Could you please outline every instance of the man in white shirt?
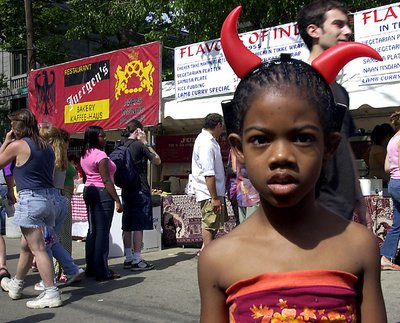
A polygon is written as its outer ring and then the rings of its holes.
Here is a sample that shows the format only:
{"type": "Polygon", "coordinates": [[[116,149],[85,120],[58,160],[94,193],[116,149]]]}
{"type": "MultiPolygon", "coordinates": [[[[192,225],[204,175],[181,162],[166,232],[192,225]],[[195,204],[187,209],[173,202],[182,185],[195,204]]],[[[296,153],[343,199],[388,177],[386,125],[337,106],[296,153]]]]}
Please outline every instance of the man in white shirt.
{"type": "Polygon", "coordinates": [[[223,227],[226,212],[224,200],[225,192],[225,174],[220,147],[217,140],[224,131],[223,117],[216,113],[211,113],[205,117],[202,131],[195,140],[192,157],[192,166],[193,186],[195,190],[196,199],[200,204],[202,216],[202,234],[203,244],[201,250],[214,239],[217,230],[223,227]]]}

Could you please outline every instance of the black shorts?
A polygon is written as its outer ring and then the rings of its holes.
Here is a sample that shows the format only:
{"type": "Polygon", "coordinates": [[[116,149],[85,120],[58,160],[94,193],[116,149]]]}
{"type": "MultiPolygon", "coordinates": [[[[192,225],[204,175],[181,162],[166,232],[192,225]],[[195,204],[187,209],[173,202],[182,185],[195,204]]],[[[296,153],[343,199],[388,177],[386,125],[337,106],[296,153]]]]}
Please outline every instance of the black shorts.
{"type": "Polygon", "coordinates": [[[153,219],[152,206],[151,195],[140,191],[138,192],[123,192],[121,196],[122,198],[123,211],[122,218],[122,231],[134,231],[153,230],[153,219]]]}

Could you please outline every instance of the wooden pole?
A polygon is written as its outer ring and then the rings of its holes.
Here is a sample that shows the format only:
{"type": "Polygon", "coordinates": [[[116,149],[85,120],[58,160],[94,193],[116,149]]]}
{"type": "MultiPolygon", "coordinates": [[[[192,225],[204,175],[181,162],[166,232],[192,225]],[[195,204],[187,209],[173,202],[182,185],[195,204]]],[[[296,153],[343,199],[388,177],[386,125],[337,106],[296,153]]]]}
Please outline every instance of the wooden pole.
{"type": "Polygon", "coordinates": [[[26,26],[27,48],[27,61],[28,69],[27,74],[28,72],[28,75],[31,70],[35,69],[36,65],[35,54],[33,46],[33,27],[32,6],[32,0],[25,0],[25,14],[26,26]]]}

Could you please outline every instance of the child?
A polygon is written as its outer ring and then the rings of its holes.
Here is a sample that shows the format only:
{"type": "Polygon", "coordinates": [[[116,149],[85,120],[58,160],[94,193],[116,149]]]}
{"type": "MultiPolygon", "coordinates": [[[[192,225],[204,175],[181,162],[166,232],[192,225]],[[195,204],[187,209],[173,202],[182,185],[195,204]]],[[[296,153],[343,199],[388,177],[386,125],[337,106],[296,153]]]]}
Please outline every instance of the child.
{"type": "Polygon", "coordinates": [[[246,165],[250,179],[260,196],[260,207],[244,222],[230,233],[210,243],[200,255],[198,269],[201,304],[201,322],[319,322],[324,321],[347,322],[386,322],[385,308],[380,283],[379,250],[377,240],[369,230],[358,224],[350,222],[330,212],[319,205],[315,199],[316,186],[324,161],[333,155],[340,140],[340,121],[336,116],[339,112],[326,79],[333,80],[322,71],[318,72],[306,63],[286,57],[262,64],[253,64],[257,57],[246,49],[234,33],[240,6],[227,19],[221,32],[221,42],[227,59],[234,70],[242,79],[234,95],[232,108],[237,130],[229,135],[229,141],[240,162],[246,165]]]}

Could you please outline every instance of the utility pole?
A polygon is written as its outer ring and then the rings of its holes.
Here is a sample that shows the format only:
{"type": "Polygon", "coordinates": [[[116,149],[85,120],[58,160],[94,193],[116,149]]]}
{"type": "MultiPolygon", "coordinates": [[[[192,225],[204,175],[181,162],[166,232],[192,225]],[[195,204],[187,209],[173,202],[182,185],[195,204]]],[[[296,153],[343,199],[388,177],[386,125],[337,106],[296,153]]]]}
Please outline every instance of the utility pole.
{"type": "Polygon", "coordinates": [[[28,72],[28,75],[31,70],[35,69],[36,65],[35,54],[33,46],[33,28],[32,7],[32,0],[24,0],[25,4],[25,15],[26,25],[27,47],[27,61],[28,69],[27,74],[28,72]]]}

